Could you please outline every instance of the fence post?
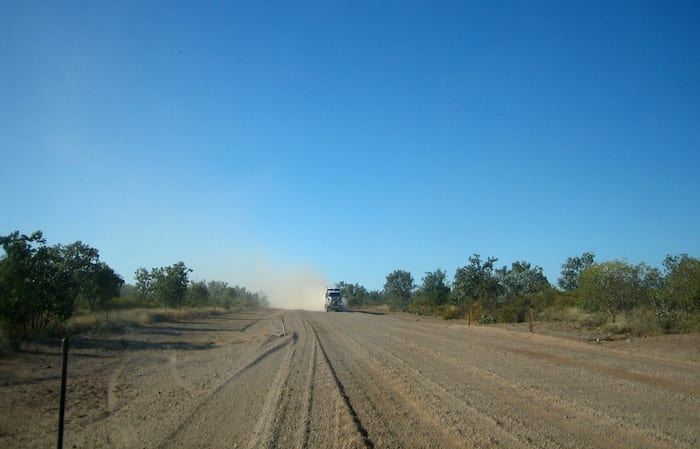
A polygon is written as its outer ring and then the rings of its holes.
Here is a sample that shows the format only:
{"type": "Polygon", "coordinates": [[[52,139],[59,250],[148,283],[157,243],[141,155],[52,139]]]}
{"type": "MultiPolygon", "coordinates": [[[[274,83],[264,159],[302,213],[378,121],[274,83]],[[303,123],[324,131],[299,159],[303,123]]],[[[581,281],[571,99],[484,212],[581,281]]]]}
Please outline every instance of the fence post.
{"type": "Polygon", "coordinates": [[[60,399],[59,412],[58,435],[57,448],[62,449],[63,445],[64,418],[66,390],[67,368],[69,345],[68,336],[62,339],[62,369],[61,380],[60,399]]]}

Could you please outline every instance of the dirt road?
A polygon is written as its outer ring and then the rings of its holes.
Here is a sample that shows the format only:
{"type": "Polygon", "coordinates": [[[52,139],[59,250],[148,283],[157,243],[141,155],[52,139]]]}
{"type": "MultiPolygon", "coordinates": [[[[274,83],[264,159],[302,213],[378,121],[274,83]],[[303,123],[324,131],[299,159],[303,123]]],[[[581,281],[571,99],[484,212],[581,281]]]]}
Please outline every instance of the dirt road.
{"type": "MultiPolygon", "coordinates": [[[[281,311],[265,311],[177,323],[161,323],[120,334],[76,338],[70,358],[65,448],[261,448],[368,448],[403,447],[464,448],[700,448],[700,335],[675,336],[596,344],[559,337],[399,315],[281,311]]],[[[55,447],[60,360],[56,347],[36,344],[17,355],[0,359],[0,448],[55,447]]]]}

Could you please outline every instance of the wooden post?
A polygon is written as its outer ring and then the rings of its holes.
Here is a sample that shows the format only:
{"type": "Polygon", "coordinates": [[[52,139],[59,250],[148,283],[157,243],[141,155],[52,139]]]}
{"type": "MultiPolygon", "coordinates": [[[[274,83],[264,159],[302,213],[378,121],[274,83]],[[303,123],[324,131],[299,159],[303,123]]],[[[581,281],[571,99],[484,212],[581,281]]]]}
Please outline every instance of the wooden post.
{"type": "Polygon", "coordinates": [[[532,334],[533,332],[533,309],[531,306],[530,311],[529,329],[532,334]]]}
{"type": "Polygon", "coordinates": [[[282,317],[280,317],[281,323],[282,324],[283,336],[286,336],[286,331],[284,321],[282,317]]]}
{"type": "Polygon", "coordinates": [[[471,324],[472,307],[470,304],[468,312],[468,326],[472,325],[471,324]]]}
{"type": "Polygon", "coordinates": [[[61,385],[60,394],[59,419],[57,448],[62,449],[63,445],[64,417],[67,373],[67,359],[69,348],[69,342],[67,337],[62,340],[62,364],[61,385]]]}

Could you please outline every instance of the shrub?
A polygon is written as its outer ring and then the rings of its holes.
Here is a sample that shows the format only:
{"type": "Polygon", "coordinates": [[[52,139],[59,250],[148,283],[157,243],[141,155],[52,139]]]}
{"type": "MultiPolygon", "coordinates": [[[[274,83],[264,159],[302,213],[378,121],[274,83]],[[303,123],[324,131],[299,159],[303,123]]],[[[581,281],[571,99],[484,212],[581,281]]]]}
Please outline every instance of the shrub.
{"type": "Polygon", "coordinates": [[[441,314],[442,318],[446,320],[461,318],[464,315],[454,306],[444,306],[442,309],[441,314]]]}
{"type": "Polygon", "coordinates": [[[478,322],[480,323],[478,324],[491,324],[496,323],[496,319],[492,315],[482,314],[479,318],[478,322]]]}

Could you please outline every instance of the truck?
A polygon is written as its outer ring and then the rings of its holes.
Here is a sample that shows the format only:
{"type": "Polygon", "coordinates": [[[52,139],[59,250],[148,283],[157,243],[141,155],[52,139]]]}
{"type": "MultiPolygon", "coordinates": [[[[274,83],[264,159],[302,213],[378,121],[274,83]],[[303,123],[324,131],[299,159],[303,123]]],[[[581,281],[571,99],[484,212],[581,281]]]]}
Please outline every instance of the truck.
{"type": "Polygon", "coordinates": [[[325,312],[336,311],[344,311],[344,305],[340,288],[327,288],[324,298],[325,298],[325,312]]]}

